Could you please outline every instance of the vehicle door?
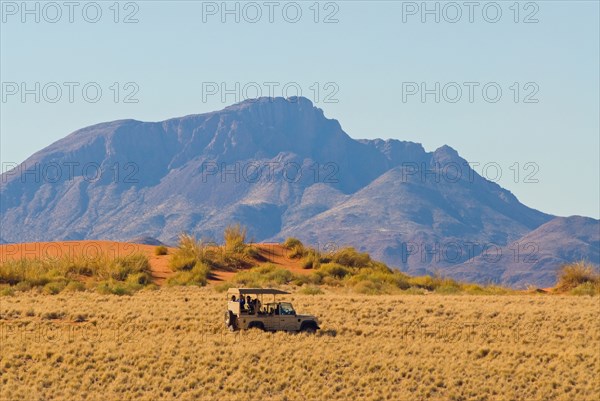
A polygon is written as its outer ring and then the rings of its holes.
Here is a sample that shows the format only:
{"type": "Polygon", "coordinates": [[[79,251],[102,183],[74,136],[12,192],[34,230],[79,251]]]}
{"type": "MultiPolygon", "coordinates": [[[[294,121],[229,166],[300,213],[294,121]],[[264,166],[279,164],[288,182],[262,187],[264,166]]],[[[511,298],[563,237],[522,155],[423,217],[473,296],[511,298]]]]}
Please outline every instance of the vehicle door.
{"type": "Polygon", "coordinates": [[[291,331],[295,331],[299,330],[299,324],[298,319],[291,303],[283,302],[279,304],[279,330],[291,331]]]}
{"type": "Polygon", "coordinates": [[[271,331],[275,331],[279,329],[279,325],[278,304],[268,304],[266,307],[266,314],[261,316],[261,320],[264,324],[265,330],[271,331]]]}

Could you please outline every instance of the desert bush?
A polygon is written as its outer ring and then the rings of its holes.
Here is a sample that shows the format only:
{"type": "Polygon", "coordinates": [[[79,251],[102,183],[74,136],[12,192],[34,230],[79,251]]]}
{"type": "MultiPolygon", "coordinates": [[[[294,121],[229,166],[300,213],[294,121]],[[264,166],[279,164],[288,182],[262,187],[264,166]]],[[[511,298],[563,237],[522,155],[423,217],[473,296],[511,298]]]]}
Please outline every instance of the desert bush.
{"type": "Polygon", "coordinates": [[[247,231],[246,228],[237,223],[238,224],[227,226],[224,231],[224,248],[225,252],[232,254],[237,254],[243,252],[247,244],[245,244],[247,231]]]}
{"type": "Polygon", "coordinates": [[[180,285],[189,286],[193,285],[198,286],[204,286],[207,284],[210,273],[210,267],[206,264],[202,262],[197,261],[192,269],[179,271],[177,272],[167,280],[167,284],[172,285],[180,285]]]}
{"type": "Polygon", "coordinates": [[[8,285],[3,285],[5,286],[0,287],[0,296],[12,296],[16,293],[15,292],[14,288],[8,285]]]}
{"type": "Polygon", "coordinates": [[[52,267],[52,265],[49,261],[40,259],[26,259],[11,260],[5,261],[0,267],[0,283],[14,285],[20,282],[25,281],[29,282],[32,286],[42,286],[51,281],[47,276],[49,271],[52,267]]]}
{"type": "Polygon", "coordinates": [[[259,260],[263,259],[258,251],[259,250],[252,246],[246,246],[243,252],[245,256],[246,256],[253,259],[259,260]]]}
{"type": "Polygon", "coordinates": [[[25,281],[21,281],[15,285],[14,286],[15,291],[23,292],[31,290],[33,287],[29,282],[25,281]]]}
{"type": "Polygon", "coordinates": [[[442,285],[438,287],[436,287],[435,292],[441,294],[453,294],[460,293],[461,291],[460,287],[455,286],[451,285],[442,285]]]}
{"type": "Polygon", "coordinates": [[[584,262],[583,260],[572,264],[563,265],[559,271],[558,278],[558,282],[556,288],[560,291],[568,291],[576,288],[586,283],[590,283],[591,286],[600,285],[600,275],[595,267],[584,262]]]}
{"type": "Polygon", "coordinates": [[[232,280],[235,284],[253,287],[273,286],[287,284],[293,281],[297,276],[287,269],[278,267],[272,264],[268,263],[257,267],[237,273],[232,280]]]}
{"type": "Polygon", "coordinates": [[[589,281],[579,285],[571,290],[569,294],[576,295],[590,295],[588,296],[600,295],[600,283],[593,283],[589,281]]]}
{"type": "Polygon", "coordinates": [[[55,295],[59,293],[63,290],[64,290],[68,282],[64,281],[53,281],[55,282],[50,282],[46,284],[43,288],[43,292],[50,295],[55,295]]]}
{"type": "Polygon", "coordinates": [[[323,294],[323,292],[320,287],[312,285],[307,285],[309,286],[303,286],[299,291],[299,293],[306,295],[318,295],[323,294]]]}
{"type": "Polygon", "coordinates": [[[347,275],[351,273],[351,270],[347,267],[337,263],[327,263],[322,265],[319,269],[319,273],[323,274],[325,276],[329,276],[333,277],[337,279],[342,279],[347,275]]]}
{"type": "Polygon", "coordinates": [[[125,283],[116,281],[113,279],[105,280],[98,283],[96,288],[97,292],[101,294],[111,295],[117,295],[121,296],[124,295],[131,295],[132,291],[125,283]]]}
{"type": "Polygon", "coordinates": [[[238,286],[237,284],[230,281],[225,281],[218,284],[215,284],[213,288],[218,292],[220,293],[225,292],[229,289],[231,288],[235,288],[238,286]]]}
{"type": "Polygon", "coordinates": [[[191,270],[194,266],[198,260],[193,256],[179,254],[176,250],[169,261],[169,266],[172,270],[177,271],[182,271],[191,270]]]}
{"type": "Polygon", "coordinates": [[[462,291],[468,294],[476,295],[479,294],[483,294],[484,290],[482,286],[475,284],[463,284],[461,287],[462,291]]]}
{"type": "Polygon", "coordinates": [[[148,273],[143,272],[139,273],[136,273],[128,276],[125,282],[127,287],[132,291],[137,291],[152,283],[152,276],[148,273]]]}
{"type": "Polygon", "coordinates": [[[289,249],[288,257],[293,258],[301,258],[307,255],[307,250],[304,246],[301,241],[296,238],[290,237],[286,239],[283,245],[288,251],[289,249]]]}
{"type": "Polygon", "coordinates": [[[307,275],[295,274],[291,283],[297,286],[302,286],[314,283],[311,281],[311,277],[307,275]]]}
{"type": "Polygon", "coordinates": [[[58,294],[69,286],[68,290],[80,290],[83,285],[71,284],[82,281],[82,277],[89,277],[92,282],[96,282],[92,287],[96,287],[97,282],[110,280],[125,281],[130,275],[140,273],[149,273],[150,269],[148,258],[142,254],[134,254],[122,257],[111,258],[103,254],[99,254],[92,257],[77,257],[67,256],[59,258],[35,258],[10,260],[0,265],[0,283],[10,284],[20,291],[25,291],[36,287],[41,289],[44,294],[58,294]]]}
{"type": "Polygon", "coordinates": [[[157,246],[154,251],[155,255],[159,256],[168,254],[168,249],[166,246],[162,245],[158,246],[157,246]]]}
{"type": "Polygon", "coordinates": [[[315,268],[314,265],[314,258],[305,258],[302,263],[302,268],[305,269],[311,269],[315,268]]]}
{"type": "Polygon", "coordinates": [[[327,276],[322,278],[322,284],[327,285],[333,287],[341,287],[343,284],[341,280],[336,278],[332,276],[327,276]]]}
{"type": "Polygon", "coordinates": [[[303,243],[298,239],[293,237],[289,237],[284,241],[283,245],[286,249],[290,250],[296,247],[303,247],[303,243]]]}
{"type": "Polygon", "coordinates": [[[64,291],[71,292],[81,291],[85,291],[85,286],[82,282],[76,281],[70,281],[66,286],[64,290],[64,291]]]}
{"type": "Polygon", "coordinates": [[[433,291],[435,288],[435,282],[432,276],[417,276],[416,277],[412,277],[408,279],[408,282],[411,287],[414,287],[424,289],[429,291],[433,291]]]}
{"type": "Polygon", "coordinates": [[[358,252],[355,248],[351,247],[347,247],[340,250],[330,255],[331,261],[344,266],[351,267],[368,267],[372,265],[372,261],[370,255],[367,253],[362,253],[358,252]]]}
{"type": "Polygon", "coordinates": [[[190,235],[185,233],[180,235],[178,245],[176,249],[172,254],[169,263],[170,268],[175,271],[186,270],[191,270],[197,262],[203,262],[205,255],[205,248],[203,243],[190,235]]]}
{"type": "Polygon", "coordinates": [[[318,269],[321,265],[321,256],[317,251],[313,249],[309,249],[308,251],[305,251],[302,266],[305,269],[318,269]]]}
{"type": "Polygon", "coordinates": [[[381,285],[373,282],[371,281],[361,281],[357,283],[356,284],[353,288],[354,291],[360,294],[368,294],[373,295],[380,294],[382,293],[381,289],[381,285]]]}
{"type": "Polygon", "coordinates": [[[398,272],[385,272],[369,269],[361,270],[358,274],[357,274],[348,278],[347,283],[352,286],[356,286],[359,282],[369,281],[376,285],[379,291],[380,290],[385,287],[387,293],[391,288],[400,289],[407,289],[411,286],[408,281],[409,277],[402,273],[398,272]]]}
{"type": "Polygon", "coordinates": [[[112,260],[108,267],[110,277],[118,281],[125,281],[129,275],[140,273],[150,273],[150,267],[148,259],[145,255],[138,253],[122,257],[117,257],[112,260]]]}

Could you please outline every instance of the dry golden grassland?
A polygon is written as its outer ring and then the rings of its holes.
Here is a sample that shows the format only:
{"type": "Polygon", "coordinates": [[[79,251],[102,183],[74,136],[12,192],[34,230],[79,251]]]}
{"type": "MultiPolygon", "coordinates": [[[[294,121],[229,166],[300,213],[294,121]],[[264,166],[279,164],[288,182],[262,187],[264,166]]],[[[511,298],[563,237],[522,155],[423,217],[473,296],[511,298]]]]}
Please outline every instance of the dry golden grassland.
{"type": "Polygon", "coordinates": [[[0,400],[74,400],[314,400],[541,400],[597,400],[600,392],[600,298],[585,296],[535,295],[366,295],[347,293],[345,289],[327,289],[323,295],[289,295],[298,312],[316,314],[320,319],[322,330],[316,335],[258,332],[228,333],[223,324],[225,295],[209,287],[164,287],[157,290],[142,290],[129,297],[91,292],[63,293],[51,296],[30,291],[0,298],[0,400]]]}

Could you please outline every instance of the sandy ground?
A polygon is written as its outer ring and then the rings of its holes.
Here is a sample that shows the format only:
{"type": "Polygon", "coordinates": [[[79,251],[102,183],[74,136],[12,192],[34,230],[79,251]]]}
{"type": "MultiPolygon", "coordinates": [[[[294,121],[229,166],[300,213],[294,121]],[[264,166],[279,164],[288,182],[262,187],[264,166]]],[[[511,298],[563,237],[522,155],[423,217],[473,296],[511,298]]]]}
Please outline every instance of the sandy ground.
{"type": "Polygon", "coordinates": [[[600,304],[597,297],[523,295],[515,296],[433,295],[364,295],[345,292],[345,288],[324,288],[324,295],[289,294],[285,298],[301,313],[317,315],[322,329],[315,335],[250,331],[230,333],[223,323],[226,295],[208,287],[164,287],[123,297],[86,291],[50,296],[31,291],[0,298],[0,400],[5,401],[158,401],[249,401],[414,401],[596,401],[600,392],[600,304]]]}

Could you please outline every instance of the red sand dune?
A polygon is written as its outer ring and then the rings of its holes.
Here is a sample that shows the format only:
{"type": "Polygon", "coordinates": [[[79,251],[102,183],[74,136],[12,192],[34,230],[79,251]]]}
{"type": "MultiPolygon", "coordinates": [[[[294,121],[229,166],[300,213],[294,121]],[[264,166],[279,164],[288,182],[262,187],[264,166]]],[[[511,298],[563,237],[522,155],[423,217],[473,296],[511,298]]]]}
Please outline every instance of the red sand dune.
{"type": "MultiPolygon", "coordinates": [[[[169,248],[169,254],[158,256],[154,254],[156,246],[110,241],[84,240],[86,241],[38,242],[0,245],[0,263],[6,260],[23,258],[66,257],[94,257],[102,254],[114,257],[131,255],[137,253],[145,254],[149,260],[155,284],[162,285],[167,278],[174,273],[169,267],[170,255],[175,248],[169,248]]],[[[271,243],[251,244],[258,249],[260,255],[266,260],[259,264],[271,263],[288,269],[297,274],[309,274],[310,270],[303,269],[299,259],[292,259],[287,256],[288,252],[281,244],[271,243]]],[[[214,282],[230,280],[237,271],[233,270],[217,270],[213,272],[214,278],[209,281],[214,282]]]]}

